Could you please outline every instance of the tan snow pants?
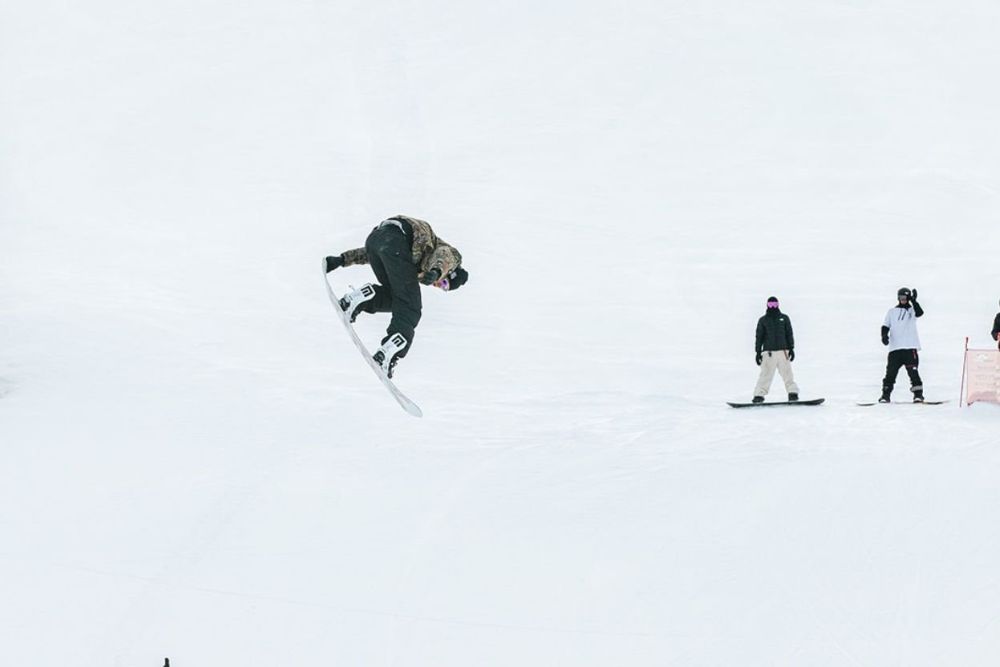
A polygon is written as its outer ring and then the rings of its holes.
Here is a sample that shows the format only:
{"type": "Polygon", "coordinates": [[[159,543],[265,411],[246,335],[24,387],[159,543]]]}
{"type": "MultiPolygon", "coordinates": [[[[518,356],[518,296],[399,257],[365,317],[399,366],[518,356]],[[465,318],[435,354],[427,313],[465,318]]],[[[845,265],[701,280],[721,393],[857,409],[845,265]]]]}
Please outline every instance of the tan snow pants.
{"type": "Polygon", "coordinates": [[[787,393],[798,393],[798,387],[795,382],[787,350],[779,350],[777,351],[764,351],[761,365],[759,378],[753,396],[766,396],[772,383],[776,370],[784,382],[787,393]]]}

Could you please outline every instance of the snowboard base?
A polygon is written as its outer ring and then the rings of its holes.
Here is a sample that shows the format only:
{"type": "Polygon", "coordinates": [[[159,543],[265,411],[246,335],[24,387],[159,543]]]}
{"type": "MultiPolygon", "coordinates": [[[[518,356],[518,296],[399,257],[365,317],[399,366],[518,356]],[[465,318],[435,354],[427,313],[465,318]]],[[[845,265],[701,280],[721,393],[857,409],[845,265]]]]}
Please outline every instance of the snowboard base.
{"type": "Polygon", "coordinates": [[[745,403],[727,402],[728,405],[734,408],[759,407],[786,406],[816,406],[822,404],[826,398],[819,398],[819,399],[792,401],[777,402],[745,403]]]}
{"type": "Polygon", "coordinates": [[[950,402],[947,400],[943,400],[939,401],[925,401],[921,402],[905,401],[894,401],[891,403],[867,402],[857,402],[858,406],[866,407],[880,405],[940,405],[950,402]]]}

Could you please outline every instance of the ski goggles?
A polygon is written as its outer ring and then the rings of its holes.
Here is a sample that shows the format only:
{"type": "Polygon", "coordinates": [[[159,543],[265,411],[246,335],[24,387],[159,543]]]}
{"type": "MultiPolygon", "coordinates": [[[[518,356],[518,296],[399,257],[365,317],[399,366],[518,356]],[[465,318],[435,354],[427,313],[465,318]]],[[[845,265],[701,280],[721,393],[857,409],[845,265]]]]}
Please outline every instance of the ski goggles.
{"type": "Polygon", "coordinates": [[[450,288],[449,280],[446,276],[433,283],[434,286],[447,292],[450,288]]]}
{"type": "Polygon", "coordinates": [[[770,309],[778,309],[779,307],[779,303],[775,301],[771,301],[773,302],[767,302],[767,308],[770,309]]]}

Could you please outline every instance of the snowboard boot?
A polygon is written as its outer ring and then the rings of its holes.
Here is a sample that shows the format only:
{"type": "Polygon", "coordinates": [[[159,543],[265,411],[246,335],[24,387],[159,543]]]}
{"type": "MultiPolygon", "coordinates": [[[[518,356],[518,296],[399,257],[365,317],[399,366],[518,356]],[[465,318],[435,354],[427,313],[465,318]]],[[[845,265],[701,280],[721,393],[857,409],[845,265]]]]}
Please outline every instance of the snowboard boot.
{"type": "Polygon", "coordinates": [[[796,402],[800,399],[798,393],[788,393],[788,401],[791,402],[796,402]]]}
{"type": "Polygon", "coordinates": [[[352,286],[350,286],[351,291],[339,300],[339,304],[342,310],[347,314],[349,321],[353,324],[356,319],[358,311],[362,304],[374,298],[375,292],[373,285],[369,283],[362,286],[356,289],[352,286]]]}
{"type": "Polygon", "coordinates": [[[392,378],[394,374],[394,369],[399,359],[399,354],[407,347],[407,340],[401,335],[396,333],[387,338],[373,356],[373,360],[378,364],[386,374],[388,378],[392,378]]]}
{"type": "Polygon", "coordinates": [[[913,393],[913,403],[922,403],[925,401],[922,387],[912,387],[911,390],[913,393]]]}
{"type": "Polygon", "coordinates": [[[890,395],[887,393],[883,392],[883,393],[878,400],[878,403],[884,403],[882,404],[890,403],[891,401],[890,395]]]}
{"type": "Polygon", "coordinates": [[[763,396],[754,396],[752,399],[752,403],[756,404],[763,403],[765,399],[764,398],[763,396]]]}

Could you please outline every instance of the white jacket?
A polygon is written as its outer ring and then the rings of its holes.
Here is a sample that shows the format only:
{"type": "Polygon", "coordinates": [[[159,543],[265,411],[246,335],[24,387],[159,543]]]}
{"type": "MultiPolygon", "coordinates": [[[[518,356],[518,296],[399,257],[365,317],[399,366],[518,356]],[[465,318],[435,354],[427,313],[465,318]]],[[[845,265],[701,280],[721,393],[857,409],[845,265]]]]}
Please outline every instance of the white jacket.
{"type": "Polygon", "coordinates": [[[886,315],[883,326],[889,327],[889,352],[901,349],[910,349],[921,350],[917,327],[917,317],[913,307],[905,308],[897,306],[889,310],[886,315]]]}

